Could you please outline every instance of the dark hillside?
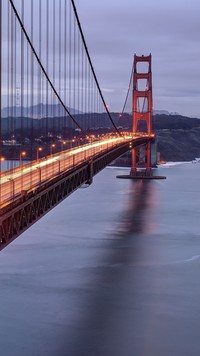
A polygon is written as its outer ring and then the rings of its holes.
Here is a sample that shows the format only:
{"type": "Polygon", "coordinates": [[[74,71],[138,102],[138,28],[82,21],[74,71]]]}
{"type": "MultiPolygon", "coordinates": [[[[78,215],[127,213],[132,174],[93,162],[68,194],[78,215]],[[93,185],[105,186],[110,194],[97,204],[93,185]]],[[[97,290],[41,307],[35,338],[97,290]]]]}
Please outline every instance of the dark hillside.
{"type": "Polygon", "coordinates": [[[167,130],[169,129],[161,130],[157,131],[156,135],[158,144],[157,148],[160,153],[160,159],[166,161],[190,161],[197,157],[200,157],[200,128],[194,128],[190,130],[177,129],[177,130],[173,129],[167,130]]]}
{"type": "MultiPolygon", "coordinates": [[[[170,115],[161,114],[153,116],[153,129],[156,134],[158,146],[158,152],[160,152],[160,159],[166,161],[190,161],[197,157],[200,157],[200,119],[196,118],[191,118],[179,115],[170,115]]],[[[131,128],[131,116],[127,114],[119,120],[121,126],[131,128]]],[[[117,116],[115,113],[115,119],[117,116]]]]}
{"type": "Polygon", "coordinates": [[[186,130],[191,129],[195,127],[200,127],[200,119],[194,118],[190,118],[179,115],[155,115],[153,118],[153,127],[155,130],[170,129],[182,129],[186,130]]]}

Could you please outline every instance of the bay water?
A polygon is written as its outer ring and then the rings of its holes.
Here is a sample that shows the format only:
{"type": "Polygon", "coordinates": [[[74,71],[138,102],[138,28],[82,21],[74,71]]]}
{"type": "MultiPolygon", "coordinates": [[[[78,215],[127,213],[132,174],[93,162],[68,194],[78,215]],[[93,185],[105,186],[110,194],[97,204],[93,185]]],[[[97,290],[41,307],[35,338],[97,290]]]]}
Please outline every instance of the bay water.
{"type": "Polygon", "coordinates": [[[30,228],[0,253],[0,355],[6,356],[157,356],[200,355],[200,183],[200,164],[183,163],[181,164],[168,164],[155,170],[157,174],[168,176],[166,180],[137,181],[116,179],[116,175],[129,173],[127,169],[113,168],[106,168],[94,178],[94,183],[88,188],[79,189],[30,228]]]}

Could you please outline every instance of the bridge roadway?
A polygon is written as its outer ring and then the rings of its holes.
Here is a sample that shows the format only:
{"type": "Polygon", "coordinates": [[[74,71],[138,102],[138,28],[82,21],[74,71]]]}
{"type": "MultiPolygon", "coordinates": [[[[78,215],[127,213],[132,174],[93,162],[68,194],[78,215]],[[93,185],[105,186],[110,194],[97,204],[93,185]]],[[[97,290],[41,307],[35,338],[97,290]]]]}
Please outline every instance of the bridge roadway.
{"type": "MultiPolygon", "coordinates": [[[[35,188],[59,174],[63,171],[66,171],[88,159],[114,146],[126,141],[132,141],[133,137],[129,135],[129,136],[109,138],[103,141],[90,143],[74,149],[55,154],[39,160],[20,166],[14,168],[14,169],[6,171],[1,174],[0,206],[3,206],[25,192],[35,188]]],[[[147,135],[140,135],[141,138],[147,135]]]]}
{"type": "Polygon", "coordinates": [[[1,173],[0,196],[1,200],[0,211],[0,250],[45,214],[67,196],[83,184],[86,183],[91,184],[93,176],[96,174],[108,164],[131,148],[138,145],[154,139],[154,135],[140,134],[132,137],[130,133],[122,137],[117,136],[99,141],[95,141],[91,143],[58,153],[49,156],[1,173]]]}

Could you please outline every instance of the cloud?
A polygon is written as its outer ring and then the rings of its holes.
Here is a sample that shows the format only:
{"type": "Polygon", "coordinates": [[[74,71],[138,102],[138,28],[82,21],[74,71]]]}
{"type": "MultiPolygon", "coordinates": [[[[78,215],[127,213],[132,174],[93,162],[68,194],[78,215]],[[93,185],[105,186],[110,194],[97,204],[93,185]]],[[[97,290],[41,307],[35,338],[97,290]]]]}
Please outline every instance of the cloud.
{"type": "MultiPolygon", "coordinates": [[[[124,0],[120,2],[113,0],[92,1],[88,0],[76,0],[76,5],[82,27],[98,80],[104,94],[106,102],[110,103],[110,110],[120,112],[126,90],[128,86],[134,53],[141,55],[152,53],[153,89],[154,104],[160,108],[165,102],[165,108],[169,111],[177,111],[189,115],[200,115],[199,87],[200,67],[200,48],[199,43],[200,23],[199,19],[200,7],[199,0],[188,2],[181,0],[170,0],[166,1],[152,0],[145,0],[138,2],[131,0],[124,0]],[[188,98],[185,102],[181,98],[188,98]]],[[[52,24],[53,16],[53,0],[48,0],[50,12],[49,20],[49,38],[48,42],[49,68],[52,72],[53,64],[52,56],[53,48],[53,28],[52,24]]],[[[69,57],[73,50],[73,44],[59,47],[59,29],[57,26],[55,38],[56,53],[60,51],[63,55],[61,60],[62,88],[68,84],[63,82],[64,72],[63,60],[65,49],[69,57]]],[[[34,41],[37,52],[39,51],[39,19],[37,15],[39,0],[34,0],[35,11],[34,16],[34,41]]],[[[43,15],[42,22],[42,53],[44,66],[46,66],[47,58],[46,51],[47,47],[44,43],[46,37],[47,17],[43,15]]],[[[66,26],[69,31],[70,19],[70,0],[62,1],[62,18],[64,18],[64,4],[67,3],[67,19],[66,26]]],[[[30,34],[30,16],[26,10],[25,22],[30,34]]],[[[70,72],[68,63],[68,73],[74,72],[76,77],[78,72],[73,69],[74,60],[72,55],[72,67],[70,72]]],[[[62,45],[64,42],[64,25],[61,26],[62,45]]],[[[21,12],[21,0],[15,0],[17,7],[21,12]]],[[[7,50],[3,55],[3,62],[6,63],[7,50]]],[[[58,83],[58,67],[54,80],[58,83]]],[[[59,16],[57,5],[55,15],[58,20],[59,16]]],[[[78,87],[77,77],[74,81],[74,86],[78,87]]],[[[29,2],[24,2],[26,8],[30,7],[29,2]]],[[[16,65],[18,71],[20,76],[20,66],[16,65]]],[[[37,66],[35,62],[35,73],[37,73],[37,66]]],[[[46,7],[46,0],[42,6],[46,7]]],[[[6,71],[8,66],[4,63],[6,71]]],[[[5,32],[7,27],[5,22],[5,32]]]]}
{"type": "MultiPolygon", "coordinates": [[[[193,0],[192,3],[180,0],[169,0],[166,2],[155,0],[145,0],[142,2],[135,2],[131,0],[124,0],[123,3],[112,0],[103,0],[99,2],[76,0],[78,12],[100,83],[105,87],[113,88],[126,88],[130,76],[130,72],[134,53],[141,54],[147,54],[152,53],[153,67],[154,101],[159,106],[163,104],[160,94],[162,92],[162,98],[165,98],[165,107],[170,111],[178,111],[190,115],[199,115],[200,111],[199,93],[200,61],[199,63],[200,53],[199,39],[200,27],[199,15],[200,11],[200,2],[197,0],[193,0]],[[180,101],[178,98],[187,98],[187,102],[180,101]],[[191,97],[191,105],[188,104],[191,97]]],[[[118,110],[119,98],[112,98],[113,110],[118,110]]]]}

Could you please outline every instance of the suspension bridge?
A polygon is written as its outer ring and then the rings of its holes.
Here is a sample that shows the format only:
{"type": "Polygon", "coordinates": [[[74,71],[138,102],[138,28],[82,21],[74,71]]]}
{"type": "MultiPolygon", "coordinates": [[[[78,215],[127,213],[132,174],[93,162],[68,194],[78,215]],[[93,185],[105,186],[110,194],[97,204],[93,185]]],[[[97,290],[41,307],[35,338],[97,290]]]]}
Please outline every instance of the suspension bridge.
{"type": "Polygon", "coordinates": [[[109,112],[108,107],[102,93],[89,53],[75,4],[73,0],[32,0],[28,2],[23,0],[1,0],[0,5],[0,44],[1,48],[0,61],[0,133],[1,137],[0,146],[0,249],[2,249],[40,218],[83,184],[90,185],[95,175],[115,159],[128,151],[132,150],[132,165],[129,178],[152,178],[151,161],[151,145],[155,138],[152,128],[152,80],[151,55],[134,56],[134,62],[125,102],[119,118],[109,112]],[[128,129],[120,126],[120,117],[126,114],[129,119],[130,124],[128,129]],[[131,114],[126,112],[127,99],[131,97],[131,114]],[[9,162],[9,166],[5,166],[5,162],[9,162]]]}

